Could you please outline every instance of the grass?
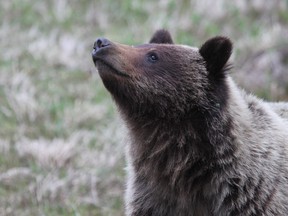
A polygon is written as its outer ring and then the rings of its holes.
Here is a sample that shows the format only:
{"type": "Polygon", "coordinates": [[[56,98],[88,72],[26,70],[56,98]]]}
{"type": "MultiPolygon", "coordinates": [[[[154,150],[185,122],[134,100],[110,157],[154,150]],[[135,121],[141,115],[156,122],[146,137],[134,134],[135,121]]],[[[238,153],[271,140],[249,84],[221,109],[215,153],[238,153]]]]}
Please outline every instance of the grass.
{"type": "Polygon", "coordinates": [[[234,42],[234,54],[232,58],[235,67],[233,76],[246,88],[266,98],[280,99],[287,98],[288,81],[284,73],[287,63],[287,29],[288,24],[287,13],[287,1],[277,1],[259,5],[255,2],[238,0],[233,2],[226,0],[218,2],[185,0],[177,1],[168,0],[157,3],[153,1],[134,1],[130,0],[120,1],[105,0],[89,1],[64,0],[60,1],[13,0],[1,1],[0,26],[0,126],[0,216],[20,215],[71,216],[69,215],[124,216],[123,200],[125,173],[124,146],[125,128],[118,116],[109,94],[104,87],[91,60],[91,47],[96,37],[103,36],[122,43],[135,44],[147,42],[154,31],[159,28],[169,28],[177,43],[199,46],[208,38],[219,34],[229,36],[234,42]]]}

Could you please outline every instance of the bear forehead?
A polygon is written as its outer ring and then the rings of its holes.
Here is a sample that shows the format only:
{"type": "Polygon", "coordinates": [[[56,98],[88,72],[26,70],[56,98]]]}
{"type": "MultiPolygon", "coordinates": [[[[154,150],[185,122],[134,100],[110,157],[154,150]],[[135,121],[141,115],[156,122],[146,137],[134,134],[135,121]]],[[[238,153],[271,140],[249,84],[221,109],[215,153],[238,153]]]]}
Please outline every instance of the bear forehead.
{"type": "Polygon", "coordinates": [[[196,47],[192,47],[187,45],[177,44],[178,45],[172,44],[143,44],[139,45],[131,46],[134,48],[153,50],[160,50],[162,49],[167,50],[171,49],[172,50],[174,49],[178,51],[183,51],[183,50],[187,51],[198,52],[199,50],[200,49],[196,47]]]}

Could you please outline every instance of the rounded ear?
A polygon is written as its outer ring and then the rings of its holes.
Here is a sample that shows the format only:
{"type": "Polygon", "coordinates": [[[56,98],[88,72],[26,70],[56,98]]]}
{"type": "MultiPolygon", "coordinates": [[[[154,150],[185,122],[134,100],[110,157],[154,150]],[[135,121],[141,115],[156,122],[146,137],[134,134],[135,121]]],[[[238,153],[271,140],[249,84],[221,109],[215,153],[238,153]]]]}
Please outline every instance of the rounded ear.
{"type": "Polygon", "coordinates": [[[161,30],[157,30],[153,35],[149,42],[149,43],[166,44],[173,44],[173,41],[171,35],[168,30],[163,29],[159,29],[161,30]]]}
{"type": "Polygon", "coordinates": [[[203,57],[206,63],[206,67],[210,75],[217,76],[223,76],[225,71],[227,70],[226,64],[229,59],[231,55],[233,46],[232,43],[229,38],[224,37],[220,36],[218,36],[208,40],[203,44],[199,50],[200,55],[203,57]]]}

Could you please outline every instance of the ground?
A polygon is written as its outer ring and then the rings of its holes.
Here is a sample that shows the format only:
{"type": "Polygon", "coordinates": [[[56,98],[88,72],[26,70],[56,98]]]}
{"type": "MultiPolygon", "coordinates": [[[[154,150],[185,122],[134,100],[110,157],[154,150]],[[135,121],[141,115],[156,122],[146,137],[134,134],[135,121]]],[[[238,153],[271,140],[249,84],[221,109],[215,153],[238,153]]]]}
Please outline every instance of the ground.
{"type": "Polygon", "coordinates": [[[199,46],[208,38],[219,34],[229,36],[234,43],[235,50],[232,59],[234,66],[232,73],[238,83],[262,97],[275,100],[288,98],[288,78],[284,74],[288,67],[288,43],[286,35],[288,35],[288,2],[279,0],[263,4],[261,0],[247,1],[240,0],[234,1],[224,0],[215,2],[207,1],[161,1],[157,4],[153,1],[135,1],[129,0],[121,1],[105,0],[89,1],[47,0],[43,1],[25,0],[0,1],[1,14],[0,39],[0,120],[1,124],[0,137],[0,208],[1,216],[20,215],[50,215],[57,216],[70,215],[123,216],[124,167],[125,163],[123,142],[125,131],[110,97],[103,85],[92,62],[91,53],[94,40],[99,36],[104,36],[114,41],[129,44],[139,44],[148,41],[154,31],[159,28],[167,28],[172,34],[175,42],[195,46],[199,46]]]}

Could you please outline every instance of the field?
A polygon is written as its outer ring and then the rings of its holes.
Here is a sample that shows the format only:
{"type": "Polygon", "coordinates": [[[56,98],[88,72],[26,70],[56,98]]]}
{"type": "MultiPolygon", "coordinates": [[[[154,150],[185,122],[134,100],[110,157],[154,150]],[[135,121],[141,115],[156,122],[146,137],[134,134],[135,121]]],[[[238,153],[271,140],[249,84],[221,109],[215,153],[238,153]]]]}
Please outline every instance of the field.
{"type": "Polygon", "coordinates": [[[262,0],[210,1],[183,0],[139,1],[126,0],[122,1],[104,0],[89,1],[47,0],[40,1],[32,0],[2,0],[0,6],[0,127],[0,216],[71,216],[120,216],[124,215],[123,196],[125,183],[125,125],[118,117],[116,108],[109,94],[104,88],[91,59],[92,46],[96,37],[103,36],[115,41],[127,44],[138,44],[147,42],[154,31],[159,28],[169,29],[177,43],[199,46],[208,38],[218,35],[229,36],[234,43],[234,52],[231,59],[234,66],[231,72],[239,85],[265,99],[278,100],[288,99],[288,0],[266,1],[264,5],[262,0]]]}

